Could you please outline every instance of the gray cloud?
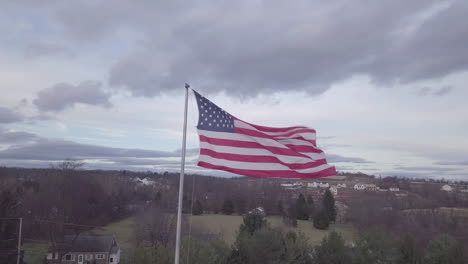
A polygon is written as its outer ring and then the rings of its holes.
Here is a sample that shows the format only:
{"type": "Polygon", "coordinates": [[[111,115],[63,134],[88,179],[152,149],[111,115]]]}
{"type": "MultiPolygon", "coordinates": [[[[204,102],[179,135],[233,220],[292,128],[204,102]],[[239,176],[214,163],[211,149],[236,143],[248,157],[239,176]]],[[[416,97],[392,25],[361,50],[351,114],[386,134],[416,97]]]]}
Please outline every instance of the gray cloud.
{"type": "Polygon", "coordinates": [[[37,96],[37,98],[32,102],[42,111],[60,111],[73,106],[78,103],[90,105],[97,105],[107,107],[112,106],[109,100],[111,96],[110,94],[102,90],[102,84],[98,81],[88,80],[76,85],[65,83],[58,83],[51,87],[40,91],[37,96]]]}
{"type": "Polygon", "coordinates": [[[417,94],[420,96],[425,96],[430,95],[438,97],[441,97],[446,95],[453,91],[453,87],[451,86],[444,86],[442,87],[433,89],[429,87],[425,87],[421,88],[417,91],[417,94]]]}
{"type": "Polygon", "coordinates": [[[439,89],[434,91],[433,94],[435,96],[443,96],[449,94],[453,89],[453,87],[451,86],[444,86],[439,89]]]}
{"type": "Polygon", "coordinates": [[[435,173],[453,171],[460,171],[464,169],[460,168],[448,168],[429,166],[400,166],[395,168],[397,170],[410,171],[431,172],[435,173]]]}
{"type": "Polygon", "coordinates": [[[61,160],[66,158],[81,159],[106,158],[114,158],[131,157],[135,158],[178,157],[178,154],[174,152],[159,151],[153,150],[131,149],[109,147],[76,143],[71,141],[59,140],[42,139],[32,144],[12,146],[0,152],[0,159],[33,160],[42,160],[46,161],[51,160],[61,160]]]}
{"type": "Polygon", "coordinates": [[[353,163],[374,163],[374,162],[366,160],[362,158],[356,157],[346,157],[339,155],[334,154],[330,154],[325,157],[327,157],[327,161],[334,163],[334,162],[353,163]]]}
{"type": "Polygon", "coordinates": [[[14,111],[7,108],[3,107],[0,106],[0,124],[4,123],[12,123],[22,121],[24,120],[24,117],[20,114],[14,111]]]}
{"type": "Polygon", "coordinates": [[[12,143],[24,142],[33,141],[39,138],[38,136],[32,133],[19,131],[7,131],[0,128],[0,144],[3,143],[11,144],[12,143]]]}
{"type": "Polygon", "coordinates": [[[433,163],[437,165],[450,166],[468,166],[468,160],[464,161],[440,161],[433,163]]]}
{"type": "MultiPolygon", "coordinates": [[[[439,78],[468,69],[468,46],[466,45],[468,30],[464,22],[468,7],[468,1],[451,1],[419,0],[411,1],[371,2],[362,0],[348,1],[295,1],[294,5],[279,1],[255,2],[246,0],[222,2],[202,1],[190,2],[177,0],[164,2],[158,1],[135,2],[130,0],[115,1],[110,9],[106,1],[62,3],[58,1],[47,1],[40,10],[47,10],[48,18],[61,26],[60,35],[68,40],[69,46],[108,41],[114,43],[117,36],[124,36],[138,44],[127,46],[124,57],[118,58],[110,70],[109,83],[117,89],[125,89],[138,96],[153,96],[182,89],[184,81],[191,82],[193,87],[202,87],[204,92],[214,92],[225,91],[229,94],[244,96],[290,90],[302,90],[314,94],[321,94],[333,84],[359,74],[367,75],[375,82],[389,86],[398,82],[405,83],[439,78]],[[106,16],[102,16],[102,10],[106,10],[106,16]]],[[[35,9],[36,3],[14,4],[16,9],[35,9]]]]}

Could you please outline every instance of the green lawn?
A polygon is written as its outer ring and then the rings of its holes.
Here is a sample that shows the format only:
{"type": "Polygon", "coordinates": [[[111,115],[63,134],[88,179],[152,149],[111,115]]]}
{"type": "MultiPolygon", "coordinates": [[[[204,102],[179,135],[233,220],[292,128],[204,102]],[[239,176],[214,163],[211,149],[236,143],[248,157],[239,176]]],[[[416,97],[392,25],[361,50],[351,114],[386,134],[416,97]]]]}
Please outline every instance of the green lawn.
{"type": "MultiPolygon", "coordinates": [[[[230,244],[234,242],[239,226],[242,222],[242,216],[232,215],[231,216],[215,214],[207,214],[209,215],[192,216],[192,225],[201,229],[208,233],[217,234],[221,234],[223,239],[230,244]]],[[[298,228],[285,227],[280,216],[271,216],[266,219],[274,227],[280,226],[290,230],[303,233],[309,240],[312,245],[316,245],[332,230],[339,232],[348,243],[354,240],[356,233],[355,229],[350,224],[341,224],[333,225],[327,230],[318,230],[314,228],[311,221],[298,221],[298,228]]],[[[135,235],[135,217],[130,217],[120,221],[114,222],[106,226],[94,229],[87,232],[89,234],[114,235],[123,251],[123,257],[131,255],[135,247],[136,240],[135,235]]],[[[48,245],[43,243],[25,243],[24,246],[26,253],[26,259],[28,264],[40,264],[47,252],[48,245]]],[[[123,258],[122,263],[126,262],[123,258]]]]}
{"type": "MultiPolygon", "coordinates": [[[[230,216],[225,215],[209,214],[211,215],[192,216],[192,221],[193,225],[201,228],[209,233],[217,234],[221,234],[224,240],[228,243],[234,242],[239,226],[242,222],[242,216],[238,216],[234,215],[230,216]]],[[[280,226],[290,230],[302,232],[309,240],[312,245],[318,244],[322,239],[325,236],[332,230],[339,232],[348,243],[354,240],[356,233],[354,228],[348,224],[341,224],[333,225],[327,230],[319,230],[314,228],[311,221],[298,221],[298,228],[292,228],[284,226],[281,217],[275,216],[267,217],[267,221],[274,227],[280,226]]]]}

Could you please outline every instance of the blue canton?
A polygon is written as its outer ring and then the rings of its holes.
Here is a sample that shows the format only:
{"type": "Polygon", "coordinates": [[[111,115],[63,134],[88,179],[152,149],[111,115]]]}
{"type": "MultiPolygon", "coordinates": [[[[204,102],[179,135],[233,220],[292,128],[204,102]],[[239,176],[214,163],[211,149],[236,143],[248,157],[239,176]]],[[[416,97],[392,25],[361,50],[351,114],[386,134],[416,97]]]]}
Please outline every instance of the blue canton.
{"type": "Polygon", "coordinates": [[[203,130],[213,131],[220,132],[228,132],[235,133],[234,124],[234,117],[201,95],[194,91],[196,97],[199,113],[199,118],[197,128],[203,130]]]}

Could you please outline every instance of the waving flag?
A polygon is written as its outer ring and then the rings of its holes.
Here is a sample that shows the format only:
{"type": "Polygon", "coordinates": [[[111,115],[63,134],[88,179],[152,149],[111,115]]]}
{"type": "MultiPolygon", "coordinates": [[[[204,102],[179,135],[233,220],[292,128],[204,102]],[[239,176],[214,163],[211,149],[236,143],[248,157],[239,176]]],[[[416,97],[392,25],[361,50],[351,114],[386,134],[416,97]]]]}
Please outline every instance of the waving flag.
{"type": "Polygon", "coordinates": [[[301,126],[277,128],[255,125],[241,120],[231,115],[198,93],[194,91],[198,105],[199,119],[197,127],[200,140],[200,153],[198,165],[205,168],[221,170],[241,175],[253,177],[300,178],[316,178],[336,175],[336,169],[332,166],[328,165],[323,151],[316,147],[316,130],[301,126]]]}

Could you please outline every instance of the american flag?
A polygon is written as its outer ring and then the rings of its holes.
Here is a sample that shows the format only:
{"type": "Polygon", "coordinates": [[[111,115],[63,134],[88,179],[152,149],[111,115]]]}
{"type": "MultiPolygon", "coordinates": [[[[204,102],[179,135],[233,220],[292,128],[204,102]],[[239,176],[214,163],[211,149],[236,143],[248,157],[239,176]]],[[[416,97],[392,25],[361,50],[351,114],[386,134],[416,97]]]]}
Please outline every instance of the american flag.
{"type": "Polygon", "coordinates": [[[236,174],[253,177],[300,178],[316,178],[337,175],[334,167],[327,164],[324,152],[317,147],[316,140],[316,130],[301,126],[277,128],[255,125],[241,120],[228,113],[195,91],[199,114],[199,119],[197,127],[200,141],[200,152],[198,166],[206,168],[226,171],[236,174]]]}

